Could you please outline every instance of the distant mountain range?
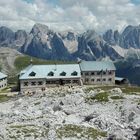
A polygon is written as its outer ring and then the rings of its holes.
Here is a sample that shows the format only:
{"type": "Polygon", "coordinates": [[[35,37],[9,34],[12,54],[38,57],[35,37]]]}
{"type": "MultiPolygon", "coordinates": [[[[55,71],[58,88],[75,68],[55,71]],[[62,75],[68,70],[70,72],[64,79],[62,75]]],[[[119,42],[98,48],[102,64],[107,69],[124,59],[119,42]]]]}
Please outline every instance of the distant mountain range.
{"type": "Polygon", "coordinates": [[[140,84],[140,73],[139,75],[140,68],[140,26],[127,26],[121,34],[118,30],[114,31],[111,28],[101,35],[97,33],[93,30],[89,30],[83,33],[79,33],[70,31],[62,32],[56,32],[50,29],[45,25],[39,24],[35,24],[29,33],[23,30],[19,30],[14,32],[10,29],[6,27],[0,27],[0,47],[5,47],[12,48],[22,53],[32,56],[49,60],[75,61],[80,59],[85,60],[98,60],[107,59],[115,61],[117,69],[117,73],[116,71],[117,76],[123,76],[127,78],[134,84],[140,84]]]}
{"type": "Polygon", "coordinates": [[[45,25],[39,24],[35,24],[29,34],[23,30],[19,30],[15,32],[14,32],[10,29],[6,27],[0,27],[0,46],[3,47],[8,47],[13,48],[23,53],[33,56],[45,59],[52,60],[78,60],[76,59],[93,60],[109,59],[113,60],[120,59],[126,57],[128,52],[129,52],[133,53],[139,57],[139,52],[137,55],[137,51],[138,53],[140,49],[140,26],[130,26],[126,27],[122,33],[118,32],[117,30],[115,31],[111,30],[111,29],[107,31],[102,35],[100,35],[93,30],[89,30],[83,33],[79,34],[75,32],[57,32],[53,31],[50,29],[45,25]]]}

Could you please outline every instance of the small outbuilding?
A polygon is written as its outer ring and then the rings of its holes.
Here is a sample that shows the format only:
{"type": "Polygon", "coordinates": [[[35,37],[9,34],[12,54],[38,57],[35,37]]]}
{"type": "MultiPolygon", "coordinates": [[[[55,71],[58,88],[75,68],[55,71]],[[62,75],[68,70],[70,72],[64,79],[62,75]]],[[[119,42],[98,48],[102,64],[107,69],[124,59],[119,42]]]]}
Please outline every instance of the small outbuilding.
{"type": "Polygon", "coordinates": [[[0,90],[6,88],[7,86],[7,75],[4,74],[0,72],[0,90]]]}
{"type": "Polygon", "coordinates": [[[115,77],[115,84],[118,85],[126,85],[130,84],[129,80],[127,78],[119,77],[115,77]]]}

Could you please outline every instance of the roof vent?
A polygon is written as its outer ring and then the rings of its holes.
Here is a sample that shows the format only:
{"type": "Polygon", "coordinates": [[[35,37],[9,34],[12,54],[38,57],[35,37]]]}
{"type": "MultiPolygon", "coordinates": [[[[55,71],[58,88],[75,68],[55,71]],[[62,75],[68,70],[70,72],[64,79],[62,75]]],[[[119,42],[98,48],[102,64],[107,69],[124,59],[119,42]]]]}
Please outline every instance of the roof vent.
{"type": "Polygon", "coordinates": [[[30,76],[35,76],[36,74],[36,73],[32,71],[29,75],[30,76]]]}
{"type": "Polygon", "coordinates": [[[64,72],[60,73],[60,76],[66,76],[66,72],[62,71],[64,72]]]}
{"type": "Polygon", "coordinates": [[[75,71],[70,74],[73,76],[77,76],[78,74],[79,73],[75,71]]]}
{"type": "Polygon", "coordinates": [[[50,71],[48,74],[48,76],[54,76],[54,72],[50,71]]]}

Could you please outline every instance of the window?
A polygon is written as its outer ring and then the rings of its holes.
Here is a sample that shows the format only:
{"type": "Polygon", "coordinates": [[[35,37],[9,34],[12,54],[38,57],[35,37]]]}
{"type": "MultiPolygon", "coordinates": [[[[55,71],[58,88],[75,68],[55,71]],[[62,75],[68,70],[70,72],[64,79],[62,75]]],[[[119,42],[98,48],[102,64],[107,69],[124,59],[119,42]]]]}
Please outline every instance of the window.
{"type": "Polygon", "coordinates": [[[112,81],[112,78],[109,78],[108,81],[112,81]]]}
{"type": "Polygon", "coordinates": [[[106,75],[106,71],[103,71],[103,75],[106,75]]]}
{"type": "Polygon", "coordinates": [[[64,72],[60,73],[60,76],[66,76],[66,72],[62,71],[64,72]]]}
{"type": "Polygon", "coordinates": [[[52,81],[54,80],[50,81],[46,81],[46,84],[56,84],[58,82],[56,81],[52,81]]]}
{"type": "Polygon", "coordinates": [[[91,75],[95,75],[95,73],[93,72],[91,72],[91,75]]]}
{"type": "Polygon", "coordinates": [[[101,81],[101,79],[97,79],[97,82],[101,81]]]}
{"type": "Polygon", "coordinates": [[[78,72],[74,71],[74,72],[70,74],[73,76],[77,76],[78,74],[78,72]]]}
{"type": "Polygon", "coordinates": [[[30,76],[35,76],[36,74],[36,73],[32,71],[29,75],[30,76]]]}
{"type": "Polygon", "coordinates": [[[31,85],[34,86],[36,85],[36,82],[31,82],[31,85]]]}
{"type": "Polygon", "coordinates": [[[94,80],[96,79],[91,79],[92,82],[96,81],[94,80]]]}
{"type": "Polygon", "coordinates": [[[98,73],[97,71],[97,75],[100,75],[101,74],[100,70],[98,73]]]}
{"type": "Polygon", "coordinates": [[[46,84],[50,84],[50,81],[46,81],[46,84]]]}
{"type": "Polygon", "coordinates": [[[105,77],[103,80],[104,81],[106,81],[105,77]]]}
{"type": "Polygon", "coordinates": [[[66,80],[65,82],[66,84],[70,84],[71,82],[71,80],[66,80]]]}
{"type": "Polygon", "coordinates": [[[52,71],[48,73],[48,76],[54,76],[54,71],[53,73],[52,71]]]}
{"type": "Polygon", "coordinates": [[[85,82],[89,82],[89,79],[87,78],[86,77],[85,82]]]}
{"type": "Polygon", "coordinates": [[[112,73],[112,71],[109,71],[109,75],[113,74],[112,73]]]}
{"type": "Polygon", "coordinates": [[[28,82],[24,82],[24,86],[28,86],[28,82]]]}
{"type": "Polygon", "coordinates": [[[43,85],[43,83],[44,82],[40,81],[39,80],[38,85],[43,85]]]}
{"type": "Polygon", "coordinates": [[[55,84],[59,84],[59,80],[57,80],[56,79],[55,84]]]}
{"type": "Polygon", "coordinates": [[[86,71],[85,76],[88,76],[90,74],[87,72],[86,71]]]}
{"type": "Polygon", "coordinates": [[[78,83],[78,80],[73,80],[73,83],[78,83]]]}

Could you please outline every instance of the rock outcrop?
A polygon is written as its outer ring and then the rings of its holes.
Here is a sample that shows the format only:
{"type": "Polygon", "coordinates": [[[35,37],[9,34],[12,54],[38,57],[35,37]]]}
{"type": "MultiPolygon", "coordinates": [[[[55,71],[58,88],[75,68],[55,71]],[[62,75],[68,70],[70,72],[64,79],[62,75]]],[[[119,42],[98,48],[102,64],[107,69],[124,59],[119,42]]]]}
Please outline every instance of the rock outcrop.
{"type": "Polygon", "coordinates": [[[76,139],[74,140],[82,139],[91,140],[89,139],[102,140],[139,140],[140,136],[140,107],[139,103],[140,97],[138,92],[134,94],[132,93],[127,94],[122,91],[127,87],[114,88],[108,87],[101,90],[102,87],[93,87],[92,89],[87,86],[83,87],[74,87],[70,88],[65,86],[66,87],[49,88],[45,91],[36,91],[36,93],[31,96],[18,96],[14,97],[10,100],[4,103],[0,103],[0,139],[38,139],[55,140],[76,139]],[[105,100],[104,98],[108,98],[110,100],[105,100]]]}

